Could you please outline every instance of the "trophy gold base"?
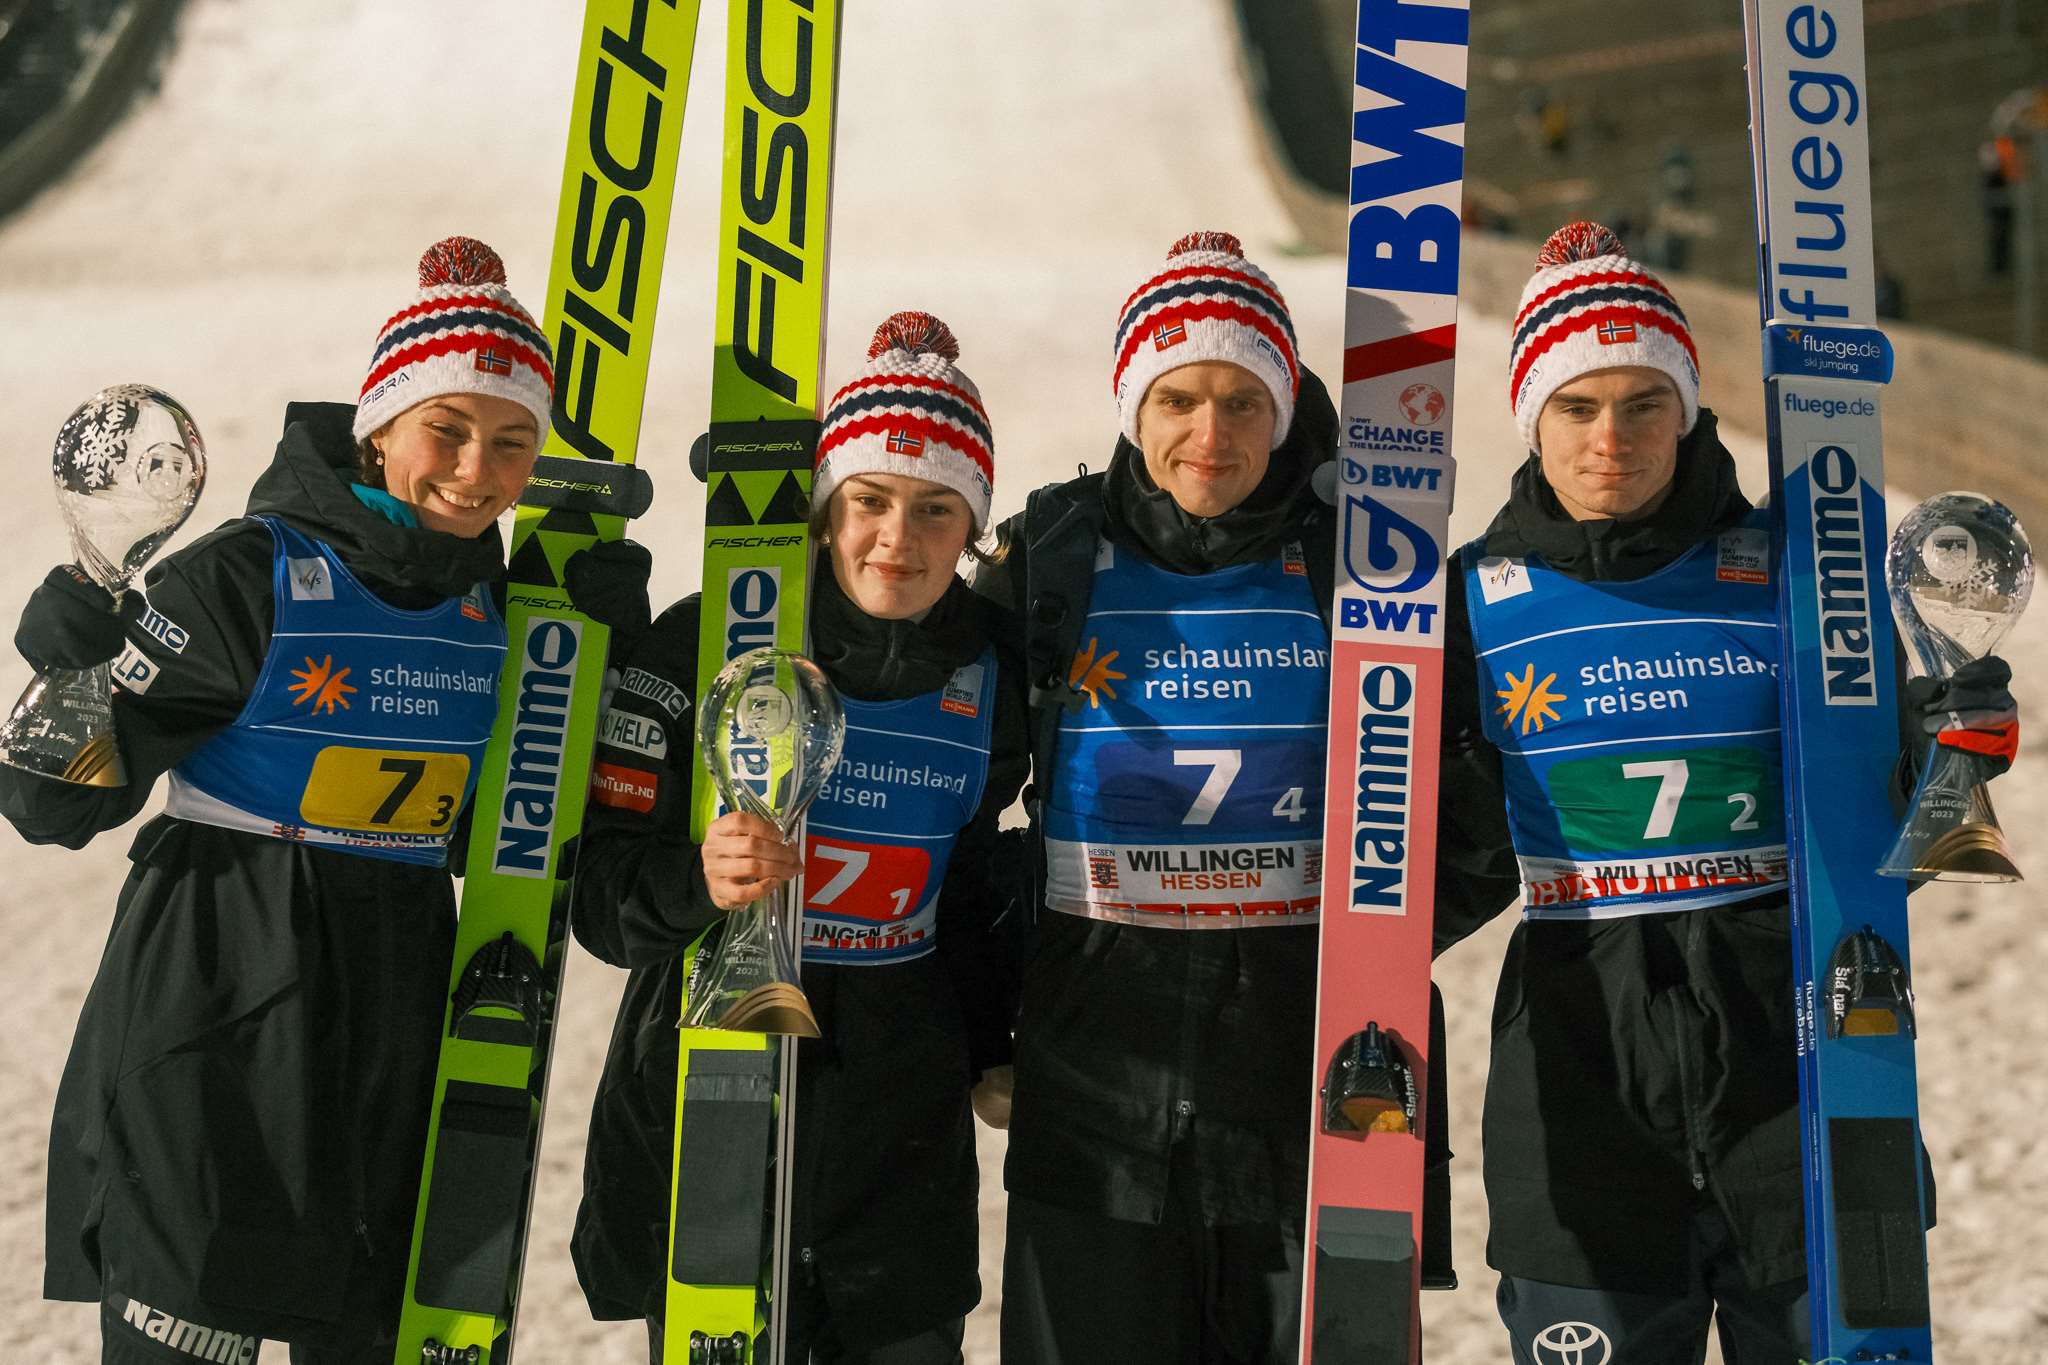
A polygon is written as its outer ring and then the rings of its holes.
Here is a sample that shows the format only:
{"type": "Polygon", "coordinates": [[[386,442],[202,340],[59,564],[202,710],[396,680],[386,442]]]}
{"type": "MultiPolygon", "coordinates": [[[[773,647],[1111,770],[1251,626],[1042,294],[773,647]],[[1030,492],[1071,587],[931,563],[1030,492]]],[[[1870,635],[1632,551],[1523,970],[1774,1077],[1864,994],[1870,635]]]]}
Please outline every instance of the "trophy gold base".
{"type": "Polygon", "coordinates": [[[125,786],[127,781],[115,735],[110,731],[98,735],[74,756],[61,774],[63,780],[82,785],[111,788],[125,786]]]}
{"type": "Polygon", "coordinates": [[[813,1038],[821,1035],[814,1015],[802,990],[789,982],[767,982],[751,990],[734,1003],[714,1026],[720,1029],[813,1038]]]}
{"type": "Polygon", "coordinates": [[[2023,875],[2012,860],[2001,830],[1996,824],[1973,821],[1959,825],[1933,841],[1914,865],[1911,875],[1940,880],[1975,882],[2010,882],[2023,880],[2023,875]]]}

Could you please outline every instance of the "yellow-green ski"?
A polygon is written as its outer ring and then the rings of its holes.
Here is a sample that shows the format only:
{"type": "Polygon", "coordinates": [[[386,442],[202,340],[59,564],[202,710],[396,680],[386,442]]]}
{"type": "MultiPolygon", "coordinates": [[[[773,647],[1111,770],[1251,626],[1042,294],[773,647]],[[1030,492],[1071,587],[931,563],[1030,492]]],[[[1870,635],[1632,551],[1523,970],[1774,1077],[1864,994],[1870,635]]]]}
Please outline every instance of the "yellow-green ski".
{"type": "Polygon", "coordinates": [[[647,484],[634,467],[698,7],[697,0],[588,0],[579,51],[575,97],[543,326],[554,349],[556,387],[550,436],[514,519],[505,615],[509,642],[496,725],[477,788],[445,1026],[395,1365],[509,1365],[553,1028],[567,934],[571,884],[561,876],[560,848],[582,825],[607,641],[606,628],[574,612],[560,583],[567,558],[598,539],[620,536],[626,518],[646,509],[647,484]]]}
{"type": "MultiPolygon", "coordinates": [[[[838,0],[730,0],[712,408],[707,450],[707,499],[698,696],[729,658],[763,645],[802,649],[809,561],[808,505],[820,405],[831,158],[839,40],[838,0]]],[[[793,1115],[794,1049],[762,1034],[686,1028],[680,1038],[664,1359],[672,1365],[739,1365],[780,1359],[784,1236],[788,1222],[788,1130],[793,1115]]],[[[717,802],[698,752],[692,836],[700,841],[717,802]]]]}

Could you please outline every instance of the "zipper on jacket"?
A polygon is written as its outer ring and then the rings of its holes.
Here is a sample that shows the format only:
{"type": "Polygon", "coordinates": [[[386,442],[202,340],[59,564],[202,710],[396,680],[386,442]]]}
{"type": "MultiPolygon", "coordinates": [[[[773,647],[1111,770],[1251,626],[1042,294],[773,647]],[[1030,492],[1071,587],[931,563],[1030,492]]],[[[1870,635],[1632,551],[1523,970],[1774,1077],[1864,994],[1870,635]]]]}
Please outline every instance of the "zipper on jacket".
{"type": "Polygon", "coordinates": [[[1699,1136],[1701,1103],[1693,1054],[1697,1033],[1691,1013],[1697,1006],[1697,997],[1691,986],[1692,971],[1703,925],[1702,913],[1696,911],[1686,915],[1682,960],[1685,971],[1685,984],[1666,993],[1671,1005],[1677,1038],[1675,1052],[1680,1074],[1682,1109],[1688,1160],[1693,1188],[1704,1193],[1708,1184],[1699,1136]]]}

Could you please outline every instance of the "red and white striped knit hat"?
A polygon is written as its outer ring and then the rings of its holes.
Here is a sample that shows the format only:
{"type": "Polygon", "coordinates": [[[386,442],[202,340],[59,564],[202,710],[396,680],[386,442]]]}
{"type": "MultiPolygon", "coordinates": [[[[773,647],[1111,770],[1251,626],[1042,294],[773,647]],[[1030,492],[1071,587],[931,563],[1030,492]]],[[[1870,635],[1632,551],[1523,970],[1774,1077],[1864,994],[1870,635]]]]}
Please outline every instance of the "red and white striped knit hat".
{"type": "Polygon", "coordinates": [[[358,442],[416,404],[448,394],[471,393],[507,398],[530,410],[543,440],[549,429],[553,378],[550,348],[534,319],[507,290],[504,262],[488,244],[457,235],[436,243],[424,253],[418,267],[419,294],[386,322],[377,339],[369,370],[360,392],[352,431],[358,442]]]}
{"type": "Polygon", "coordinates": [[[993,489],[993,432],[977,388],[958,366],[959,344],[945,323],[927,313],[908,311],[893,314],[878,327],[861,373],[836,392],[827,407],[814,472],[812,506],[823,509],[837,485],[847,477],[865,473],[905,475],[935,483],[959,493],[968,505],[977,535],[988,525],[993,489]]]}
{"type": "Polygon", "coordinates": [[[1523,291],[1512,329],[1509,396],[1519,430],[1528,450],[1537,449],[1538,416],[1555,390],[1592,371],[1634,365],[1659,370],[1671,378],[1683,402],[1683,433],[1691,431],[1698,414],[1699,369],[1697,353],[1685,318],[1670,290],[1645,267],[1629,257],[1619,238],[1605,227],[1581,219],[1554,231],[1538,254],[1536,271],[1523,291]]]}
{"type": "Polygon", "coordinates": [[[1202,361],[1226,361],[1240,366],[1259,378],[1271,392],[1278,413],[1271,445],[1277,449],[1289,431],[1299,384],[1298,350],[1289,308],[1276,285],[1265,273],[1245,259],[1239,238],[1225,232],[1195,232],[1181,238],[1169,251],[1165,267],[1142,283],[1124,302],[1117,327],[1112,380],[1123,435],[1136,446],[1140,408],[1152,382],[1171,370],[1202,361]]]}

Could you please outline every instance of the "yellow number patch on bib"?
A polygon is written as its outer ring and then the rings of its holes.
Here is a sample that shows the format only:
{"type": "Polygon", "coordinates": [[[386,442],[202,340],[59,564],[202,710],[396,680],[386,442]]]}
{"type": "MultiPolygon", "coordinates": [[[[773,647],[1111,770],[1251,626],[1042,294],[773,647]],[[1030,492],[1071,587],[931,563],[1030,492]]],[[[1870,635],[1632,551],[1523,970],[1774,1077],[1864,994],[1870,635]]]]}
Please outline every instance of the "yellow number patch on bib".
{"type": "Polygon", "coordinates": [[[332,745],[318,753],[299,805],[305,823],[326,828],[412,834],[447,833],[453,826],[463,798],[470,765],[468,755],[439,752],[382,750],[332,745]]]}

